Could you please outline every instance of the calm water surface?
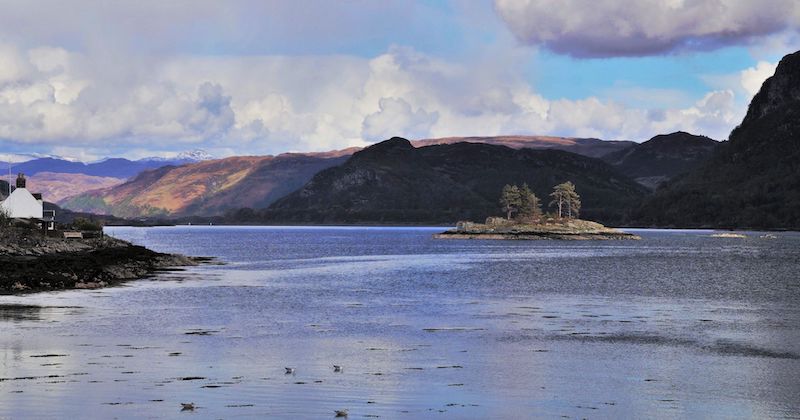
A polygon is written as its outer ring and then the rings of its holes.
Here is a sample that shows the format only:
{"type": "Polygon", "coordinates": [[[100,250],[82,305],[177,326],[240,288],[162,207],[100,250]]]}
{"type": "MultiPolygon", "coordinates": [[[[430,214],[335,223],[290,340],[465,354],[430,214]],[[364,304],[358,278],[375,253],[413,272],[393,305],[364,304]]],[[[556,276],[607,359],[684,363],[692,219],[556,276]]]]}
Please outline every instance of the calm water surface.
{"type": "Polygon", "coordinates": [[[352,418],[800,418],[800,233],[780,233],[772,240],[750,231],[745,239],[713,237],[709,231],[638,231],[644,239],[636,242],[488,241],[433,240],[430,235],[442,229],[388,228],[167,227],[163,228],[111,228],[107,233],[161,251],[218,257],[225,265],[197,267],[98,291],[72,291],[0,298],[0,418],[80,417],[157,418],[184,416],[223,418],[333,418],[333,410],[348,409],[352,418]],[[195,402],[195,412],[181,412],[180,402],[195,402]],[[332,364],[343,365],[343,372],[333,372],[332,364]],[[287,376],[283,367],[297,368],[287,376]]]}

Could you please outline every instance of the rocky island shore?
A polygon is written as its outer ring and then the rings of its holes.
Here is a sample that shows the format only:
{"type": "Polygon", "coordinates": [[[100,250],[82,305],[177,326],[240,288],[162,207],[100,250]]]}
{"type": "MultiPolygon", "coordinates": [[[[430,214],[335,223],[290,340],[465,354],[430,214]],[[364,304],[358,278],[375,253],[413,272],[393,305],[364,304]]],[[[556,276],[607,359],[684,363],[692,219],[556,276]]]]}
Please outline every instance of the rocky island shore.
{"type": "Polygon", "coordinates": [[[20,228],[6,227],[0,229],[0,294],[15,294],[68,289],[91,289],[104,287],[149,276],[158,271],[176,267],[197,265],[210,259],[160,253],[108,236],[86,239],[70,239],[46,237],[36,231],[20,228]]]}
{"type": "Polygon", "coordinates": [[[438,239],[482,239],[505,240],[636,240],[642,239],[638,236],[605,226],[599,223],[577,219],[550,220],[537,223],[524,223],[498,218],[489,218],[485,224],[469,222],[459,222],[456,228],[433,236],[438,239]]]}

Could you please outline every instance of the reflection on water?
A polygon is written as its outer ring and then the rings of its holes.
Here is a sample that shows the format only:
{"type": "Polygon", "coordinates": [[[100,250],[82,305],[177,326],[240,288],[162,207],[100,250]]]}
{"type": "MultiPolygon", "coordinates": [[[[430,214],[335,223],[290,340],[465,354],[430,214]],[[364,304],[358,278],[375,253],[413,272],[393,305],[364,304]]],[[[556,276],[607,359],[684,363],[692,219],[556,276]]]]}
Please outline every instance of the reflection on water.
{"type": "Polygon", "coordinates": [[[195,403],[194,414],[209,417],[333,418],[334,410],[349,409],[349,418],[395,418],[662,417],[755,418],[800,416],[800,284],[796,275],[800,254],[800,234],[783,233],[770,241],[750,233],[746,239],[714,238],[706,231],[643,231],[640,242],[552,242],[434,241],[431,229],[386,228],[203,228],[115,228],[111,234],[163,251],[219,256],[228,265],[196,267],[115,288],[0,298],[0,417],[173,417],[181,412],[181,403],[195,403]]]}
{"type": "Polygon", "coordinates": [[[78,306],[44,306],[21,304],[0,304],[0,322],[7,321],[7,322],[22,321],[33,321],[54,320],[59,317],[64,315],[77,314],[81,308],[78,306]]]}
{"type": "Polygon", "coordinates": [[[6,305],[0,304],[0,321],[11,321],[34,320],[39,320],[42,307],[34,305],[12,304],[8,304],[6,305]]]}

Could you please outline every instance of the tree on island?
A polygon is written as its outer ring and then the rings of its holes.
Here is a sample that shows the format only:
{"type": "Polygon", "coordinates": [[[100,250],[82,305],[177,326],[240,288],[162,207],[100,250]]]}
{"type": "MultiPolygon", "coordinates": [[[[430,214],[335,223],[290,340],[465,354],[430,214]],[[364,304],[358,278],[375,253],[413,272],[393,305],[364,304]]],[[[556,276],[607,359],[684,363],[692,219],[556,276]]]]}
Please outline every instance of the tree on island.
{"type": "Polygon", "coordinates": [[[540,202],[539,198],[534,194],[525,182],[520,189],[520,201],[521,203],[519,211],[519,215],[524,218],[531,219],[536,219],[540,218],[542,214],[540,202]]]}
{"type": "Polygon", "coordinates": [[[501,194],[500,203],[504,212],[506,212],[508,220],[511,220],[512,213],[518,212],[522,204],[522,200],[519,187],[515,185],[508,185],[508,184],[503,187],[501,194]]]}
{"type": "Polygon", "coordinates": [[[502,191],[500,201],[503,210],[506,214],[508,220],[512,220],[512,217],[515,213],[517,217],[529,219],[541,217],[540,201],[525,182],[520,188],[516,185],[505,185],[502,191]]]}
{"type": "Polygon", "coordinates": [[[553,191],[550,195],[553,199],[550,204],[551,207],[556,206],[558,217],[561,218],[564,216],[564,209],[566,209],[568,218],[578,217],[581,205],[580,197],[575,190],[575,186],[572,182],[568,181],[561,184],[556,185],[553,191]]]}

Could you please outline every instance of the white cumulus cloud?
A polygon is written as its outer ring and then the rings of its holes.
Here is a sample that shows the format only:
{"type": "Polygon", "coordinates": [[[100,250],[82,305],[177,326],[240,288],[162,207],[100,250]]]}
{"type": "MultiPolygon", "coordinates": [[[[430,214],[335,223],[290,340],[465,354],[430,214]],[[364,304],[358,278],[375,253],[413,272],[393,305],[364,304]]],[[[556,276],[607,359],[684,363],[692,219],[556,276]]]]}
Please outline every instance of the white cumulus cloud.
{"type": "Polygon", "coordinates": [[[431,128],[438,118],[438,113],[434,112],[430,113],[422,109],[413,110],[411,106],[405,100],[398,98],[380,98],[379,103],[379,111],[365,117],[363,123],[363,138],[378,141],[391,137],[399,133],[412,138],[420,138],[429,134],[431,128]]]}
{"type": "Polygon", "coordinates": [[[6,82],[0,82],[0,141],[24,149],[28,146],[68,152],[81,150],[80,156],[101,156],[107,154],[163,154],[201,146],[216,156],[328,150],[366,144],[393,136],[421,138],[467,135],[540,134],[639,140],[681,129],[724,139],[745,112],[732,89],[718,89],[692,103],[684,99],[648,104],[646,100],[627,102],[607,98],[549,99],[538,94],[521,71],[530,56],[509,55],[502,60],[474,62],[434,57],[406,47],[393,47],[371,58],[335,55],[305,56],[140,56],[132,63],[93,53],[77,53],[50,47],[35,47],[29,50],[6,48],[0,58],[25,71],[7,71],[6,82]]]}
{"type": "Polygon", "coordinates": [[[777,64],[764,61],[759,61],[755,67],[750,68],[743,70],[740,74],[740,78],[742,86],[746,91],[746,92],[752,96],[756,94],[760,90],[761,86],[765,80],[773,75],[777,67],[777,64]]]}

